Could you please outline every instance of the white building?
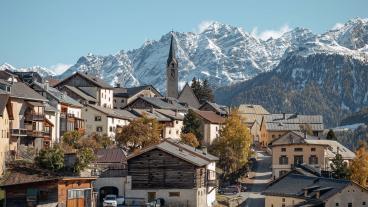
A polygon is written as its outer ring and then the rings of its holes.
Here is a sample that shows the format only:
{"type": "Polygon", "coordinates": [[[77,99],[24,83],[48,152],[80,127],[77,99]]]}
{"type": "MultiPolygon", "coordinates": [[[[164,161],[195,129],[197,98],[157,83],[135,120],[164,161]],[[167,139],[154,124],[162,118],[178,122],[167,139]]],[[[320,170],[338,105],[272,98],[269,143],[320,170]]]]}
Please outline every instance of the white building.
{"type": "Polygon", "coordinates": [[[136,118],[136,116],[129,112],[125,110],[116,110],[93,105],[88,105],[82,109],[82,119],[84,119],[86,123],[86,134],[90,134],[95,133],[105,134],[112,138],[116,137],[115,136],[115,132],[117,128],[129,124],[132,119],[136,118]]]}
{"type": "Polygon", "coordinates": [[[198,119],[200,120],[201,124],[200,128],[203,138],[204,144],[209,145],[219,136],[219,131],[222,127],[225,121],[225,118],[217,114],[213,111],[207,111],[193,110],[193,111],[198,119]]]}

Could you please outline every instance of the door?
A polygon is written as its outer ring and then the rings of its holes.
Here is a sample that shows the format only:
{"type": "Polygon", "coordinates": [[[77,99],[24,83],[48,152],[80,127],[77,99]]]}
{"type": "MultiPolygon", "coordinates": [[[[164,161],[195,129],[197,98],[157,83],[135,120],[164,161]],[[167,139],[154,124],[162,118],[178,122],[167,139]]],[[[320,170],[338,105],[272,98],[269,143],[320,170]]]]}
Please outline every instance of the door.
{"type": "Polygon", "coordinates": [[[301,164],[303,164],[303,156],[301,155],[296,155],[298,156],[294,156],[294,165],[297,166],[301,164]]]}
{"type": "Polygon", "coordinates": [[[148,192],[147,194],[148,202],[151,202],[155,200],[156,198],[156,192],[148,192]]]}

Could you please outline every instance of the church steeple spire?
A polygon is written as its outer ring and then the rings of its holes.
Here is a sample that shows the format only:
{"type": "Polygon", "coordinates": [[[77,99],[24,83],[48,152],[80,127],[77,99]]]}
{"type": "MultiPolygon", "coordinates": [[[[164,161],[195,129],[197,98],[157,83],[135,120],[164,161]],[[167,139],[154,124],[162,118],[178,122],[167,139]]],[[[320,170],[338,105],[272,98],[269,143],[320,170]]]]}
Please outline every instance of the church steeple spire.
{"type": "Polygon", "coordinates": [[[167,66],[173,61],[177,62],[176,59],[176,54],[174,42],[175,41],[174,38],[173,32],[171,32],[171,40],[169,53],[167,61],[167,66]]]}
{"type": "Polygon", "coordinates": [[[171,32],[171,39],[169,53],[167,61],[166,69],[167,87],[167,94],[165,94],[169,97],[178,98],[178,62],[176,58],[175,49],[175,41],[173,32],[171,32]]]}

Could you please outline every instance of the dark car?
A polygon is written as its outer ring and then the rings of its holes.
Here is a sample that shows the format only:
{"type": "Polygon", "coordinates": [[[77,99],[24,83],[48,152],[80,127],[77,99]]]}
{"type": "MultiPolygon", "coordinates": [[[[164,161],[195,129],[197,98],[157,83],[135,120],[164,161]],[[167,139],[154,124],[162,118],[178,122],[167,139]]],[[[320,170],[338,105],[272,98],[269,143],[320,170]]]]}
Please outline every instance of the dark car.
{"type": "Polygon", "coordinates": [[[240,192],[240,188],[239,187],[234,185],[235,186],[231,186],[223,187],[218,190],[219,194],[238,194],[240,192]]]}

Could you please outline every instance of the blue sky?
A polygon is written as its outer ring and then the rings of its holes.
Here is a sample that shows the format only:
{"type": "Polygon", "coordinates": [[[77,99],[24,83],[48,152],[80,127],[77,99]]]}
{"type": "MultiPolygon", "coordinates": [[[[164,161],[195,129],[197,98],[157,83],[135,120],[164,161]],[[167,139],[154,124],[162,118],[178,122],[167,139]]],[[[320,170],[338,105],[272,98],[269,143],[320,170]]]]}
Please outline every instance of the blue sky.
{"type": "Polygon", "coordinates": [[[368,18],[368,0],[255,0],[251,1],[239,0],[182,0],[178,1],[174,0],[78,0],[0,0],[0,64],[6,62],[17,67],[26,67],[36,65],[50,67],[60,72],[68,65],[74,64],[80,56],[85,55],[90,52],[103,55],[113,54],[122,49],[126,50],[140,47],[146,39],[157,39],[172,29],[179,32],[197,31],[209,22],[214,20],[224,23],[242,27],[246,31],[255,33],[263,38],[280,34],[280,31],[285,31],[298,26],[308,28],[317,33],[321,33],[335,26],[336,23],[343,23],[352,18],[357,17],[368,18]]]}

